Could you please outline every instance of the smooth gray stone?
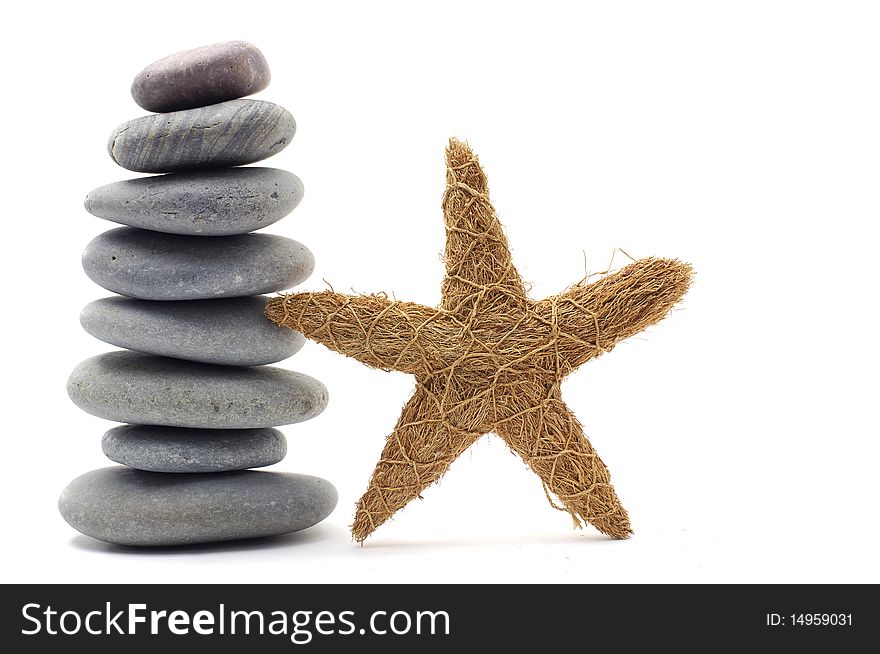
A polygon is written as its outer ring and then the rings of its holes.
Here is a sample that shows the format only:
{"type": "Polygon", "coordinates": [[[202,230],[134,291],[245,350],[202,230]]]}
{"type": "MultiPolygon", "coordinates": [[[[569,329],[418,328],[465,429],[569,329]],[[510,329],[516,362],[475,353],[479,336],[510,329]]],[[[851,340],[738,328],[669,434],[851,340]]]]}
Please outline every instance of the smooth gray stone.
{"type": "Polygon", "coordinates": [[[228,41],[179,52],[150,64],[135,77],[131,87],[131,94],[137,104],[148,111],[167,112],[202,106],[242,97],[256,93],[266,88],[271,78],[267,60],[255,46],[243,41],[228,41]]]}
{"type": "Polygon", "coordinates": [[[264,295],[238,298],[169,302],[142,300],[119,297],[102,298],[89,304],[81,311],[80,322],[89,334],[112,345],[142,352],[206,363],[243,366],[262,365],[282,360],[296,353],[303,345],[305,338],[296,331],[278,326],[264,316],[267,299],[264,295]]]}
{"type": "Polygon", "coordinates": [[[135,227],[175,234],[217,236],[248,233],[275,223],[293,210],[303,198],[303,185],[299,178],[284,170],[256,167],[243,167],[145,177],[107,184],[91,191],[85,198],[85,209],[97,217],[135,227]]]}
{"type": "Polygon", "coordinates": [[[202,473],[241,470],[271,465],[283,460],[287,450],[286,439],[281,432],[273,428],[230,430],[199,429],[146,425],[122,425],[105,432],[102,441],[103,452],[112,461],[145,471],[172,473],[202,473]]]}
{"type": "Polygon", "coordinates": [[[68,378],[67,391],[73,402],[84,411],[105,419],[126,423],[217,429],[235,429],[277,426],[305,421],[321,413],[328,401],[327,388],[318,380],[303,374],[275,367],[240,367],[205,364],[127,351],[114,351],[89,358],[78,365],[68,378]]]}
{"type": "Polygon", "coordinates": [[[252,538],[294,532],[313,526],[328,516],[336,506],[337,492],[331,483],[321,478],[299,474],[256,471],[244,471],[208,474],[169,474],[146,472],[125,467],[113,466],[90,471],[73,480],[62,492],[58,504],[62,517],[73,527],[82,533],[100,540],[128,546],[169,546],[252,538]]]}
{"type": "Polygon", "coordinates": [[[208,237],[172,235],[129,227],[119,227],[100,234],[87,245],[82,257],[84,271],[95,283],[110,291],[134,298],[152,300],[188,300],[246,296],[279,291],[299,284],[310,275],[314,267],[314,257],[304,245],[282,236],[265,234],[250,234],[208,237]]]}
{"type": "Polygon", "coordinates": [[[145,116],[123,123],[112,133],[108,143],[108,151],[112,159],[122,167],[137,172],[160,173],[207,168],[235,166],[256,162],[268,158],[284,149],[294,136],[296,126],[293,116],[281,106],[265,101],[242,99],[187,110],[145,116]]]}

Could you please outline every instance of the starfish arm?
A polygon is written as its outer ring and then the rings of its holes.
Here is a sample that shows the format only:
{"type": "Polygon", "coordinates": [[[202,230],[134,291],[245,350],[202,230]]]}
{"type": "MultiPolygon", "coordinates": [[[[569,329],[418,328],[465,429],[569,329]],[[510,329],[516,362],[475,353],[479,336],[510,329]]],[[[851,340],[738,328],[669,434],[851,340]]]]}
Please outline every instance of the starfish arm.
{"type": "Polygon", "coordinates": [[[440,407],[440,400],[419,384],[414,394],[404,407],[394,431],[387,439],[380,460],[373,473],[367,490],[358,503],[352,533],[357,542],[362,542],[378,527],[443,475],[454,460],[481,436],[483,432],[469,432],[457,428],[450,423],[440,407]]]}
{"type": "Polygon", "coordinates": [[[476,157],[467,145],[451,138],[446,151],[447,183],[442,205],[446,230],[445,264],[446,274],[442,287],[442,307],[464,323],[473,324],[486,312],[496,314],[508,305],[513,309],[525,307],[526,295],[520,276],[513,264],[507,240],[489,197],[487,179],[476,157]]]}
{"type": "Polygon", "coordinates": [[[326,292],[290,294],[273,298],[267,303],[266,316],[278,325],[293,329],[337,352],[356,359],[369,366],[386,370],[393,370],[419,375],[429,374],[431,370],[448,365],[442,358],[451,350],[457,330],[451,319],[439,310],[408,302],[393,301],[381,295],[353,296],[326,292]]]}
{"type": "Polygon", "coordinates": [[[610,481],[609,471],[584,435],[580,424],[561,398],[558,383],[548,391],[535,383],[531,392],[522,394],[515,399],[522,404],[520,412],[496,424],[496,430],[512,450],[520,456],[541,479],[552,506],[568,512],[573,517],[575,524],[590,523],[600,531],[614,538],[628,538],[632,532],[627,513],[622,506],[610,481]],[[554,502],[553,495],[562,503],[561,507],[554,502]]]}
{"type": "Polygon", "coordinates": [[[687,291],[692,281],[692,269],[689,264],[671,259],[647,258],[636,261],[592,284],[576,285],[559,295],[534,303],[535,316],[549,327],[556,338],[555,354],[558,358],[559,372],[567,374],[588,360],[610,350],[619,342],[662,320],[687,291]]]}

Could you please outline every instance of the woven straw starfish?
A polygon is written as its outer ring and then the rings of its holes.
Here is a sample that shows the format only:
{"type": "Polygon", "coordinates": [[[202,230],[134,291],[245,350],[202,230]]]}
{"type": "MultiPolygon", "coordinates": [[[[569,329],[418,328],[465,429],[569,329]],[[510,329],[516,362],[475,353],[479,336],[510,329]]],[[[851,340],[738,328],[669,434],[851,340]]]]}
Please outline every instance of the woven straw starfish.
{"type": "Polygon", "coordinates": [[[511,258],[505,234],[489,200],[487,179],[468,145],[453,139],[446,149],[447,183],[443,203],[446,230],[445,273],[440,309],[388,299],[385,295],[351,296],[333,292],[301,293],[272,298],[266,310],[269,318],[368,366],[414,374],[417,387],[388,438],[367,490],[358,503],[352,534],[360,542],[445,473],[451,463],[482,435],[494,431],[541,479],[550,504],[571,514],[576,525],[586,522],[613,538],[627,538],[631,533],[630,521],[610,481],[609,472],[582,431],[580,424],[561,398],[560,385],[564,377],[586,361],[612,349],[618,342],[661,320],[688,289],[692,273],[689,264],[667,259],[649,258],[636,261],[592,283],[580,282],[559,295],[538,301],[530,300],[511,258]]]}

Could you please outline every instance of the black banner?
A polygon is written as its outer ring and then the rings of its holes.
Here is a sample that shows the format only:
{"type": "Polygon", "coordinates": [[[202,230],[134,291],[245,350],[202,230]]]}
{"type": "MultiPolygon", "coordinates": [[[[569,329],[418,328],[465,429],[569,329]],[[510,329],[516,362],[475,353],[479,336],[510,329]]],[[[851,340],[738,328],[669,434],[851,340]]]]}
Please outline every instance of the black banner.
{"type": "Polygon", "coordinates": [[[6,585],[2,595],[2,641],[5,651],[53,651],[82,646],[90,652],[119,652],[120,648],[161,647],[164,652],[231,651],[279,652],[283,651],[334,652],[366,647],[384,652],[435,652],[487,643],[493,651],[524,651],[533,647],[545,652],[549,646],[614,647],[626,651],[645,645],[712,651],[738,645],[765,645],[769,647],[825,646],[845,649],[874,641],[880,634],[880,609],[875,586],[865,585],[570,585],[270,585],[6,585]]]}

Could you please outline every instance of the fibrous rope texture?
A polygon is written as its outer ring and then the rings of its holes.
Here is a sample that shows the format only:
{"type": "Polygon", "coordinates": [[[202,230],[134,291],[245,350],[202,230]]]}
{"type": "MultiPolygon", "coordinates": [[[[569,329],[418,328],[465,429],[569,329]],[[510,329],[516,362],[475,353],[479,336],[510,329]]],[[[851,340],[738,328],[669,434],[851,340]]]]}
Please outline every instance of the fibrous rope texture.
{"type": "Polygon", "coordinates": [[[380,369],[401,371],[414,375],[417,386],[388,439],[364,496],[358,503],[352,532],[360,542],[445,473],[451,463],[484,433],[495,432],[541,479],[551,504],[569,513],[576,524],[589,523],[614,538],[627,538],[631,532],[630,521],[610,481],[609,473],[561,396],[560,385],[565,376],[590,359],[613,349],[618,342],[661,320],[688,290],[692,276],[691,265],[671,259],[649,258],[638,260],[593,282],[585,280],[552,297],[537,301],[529,299],[510,255],[507,239],[490,201],[486,176],[468,145],[453,139],[446,150],[447,176],[443,207],[446,228],[445,273],[440,308],[393,300],[384,295],[345,295],[330,291],[284,295],[270,300],[266,315],[277,324],[292,328],[336,351],[380,369]]]}

